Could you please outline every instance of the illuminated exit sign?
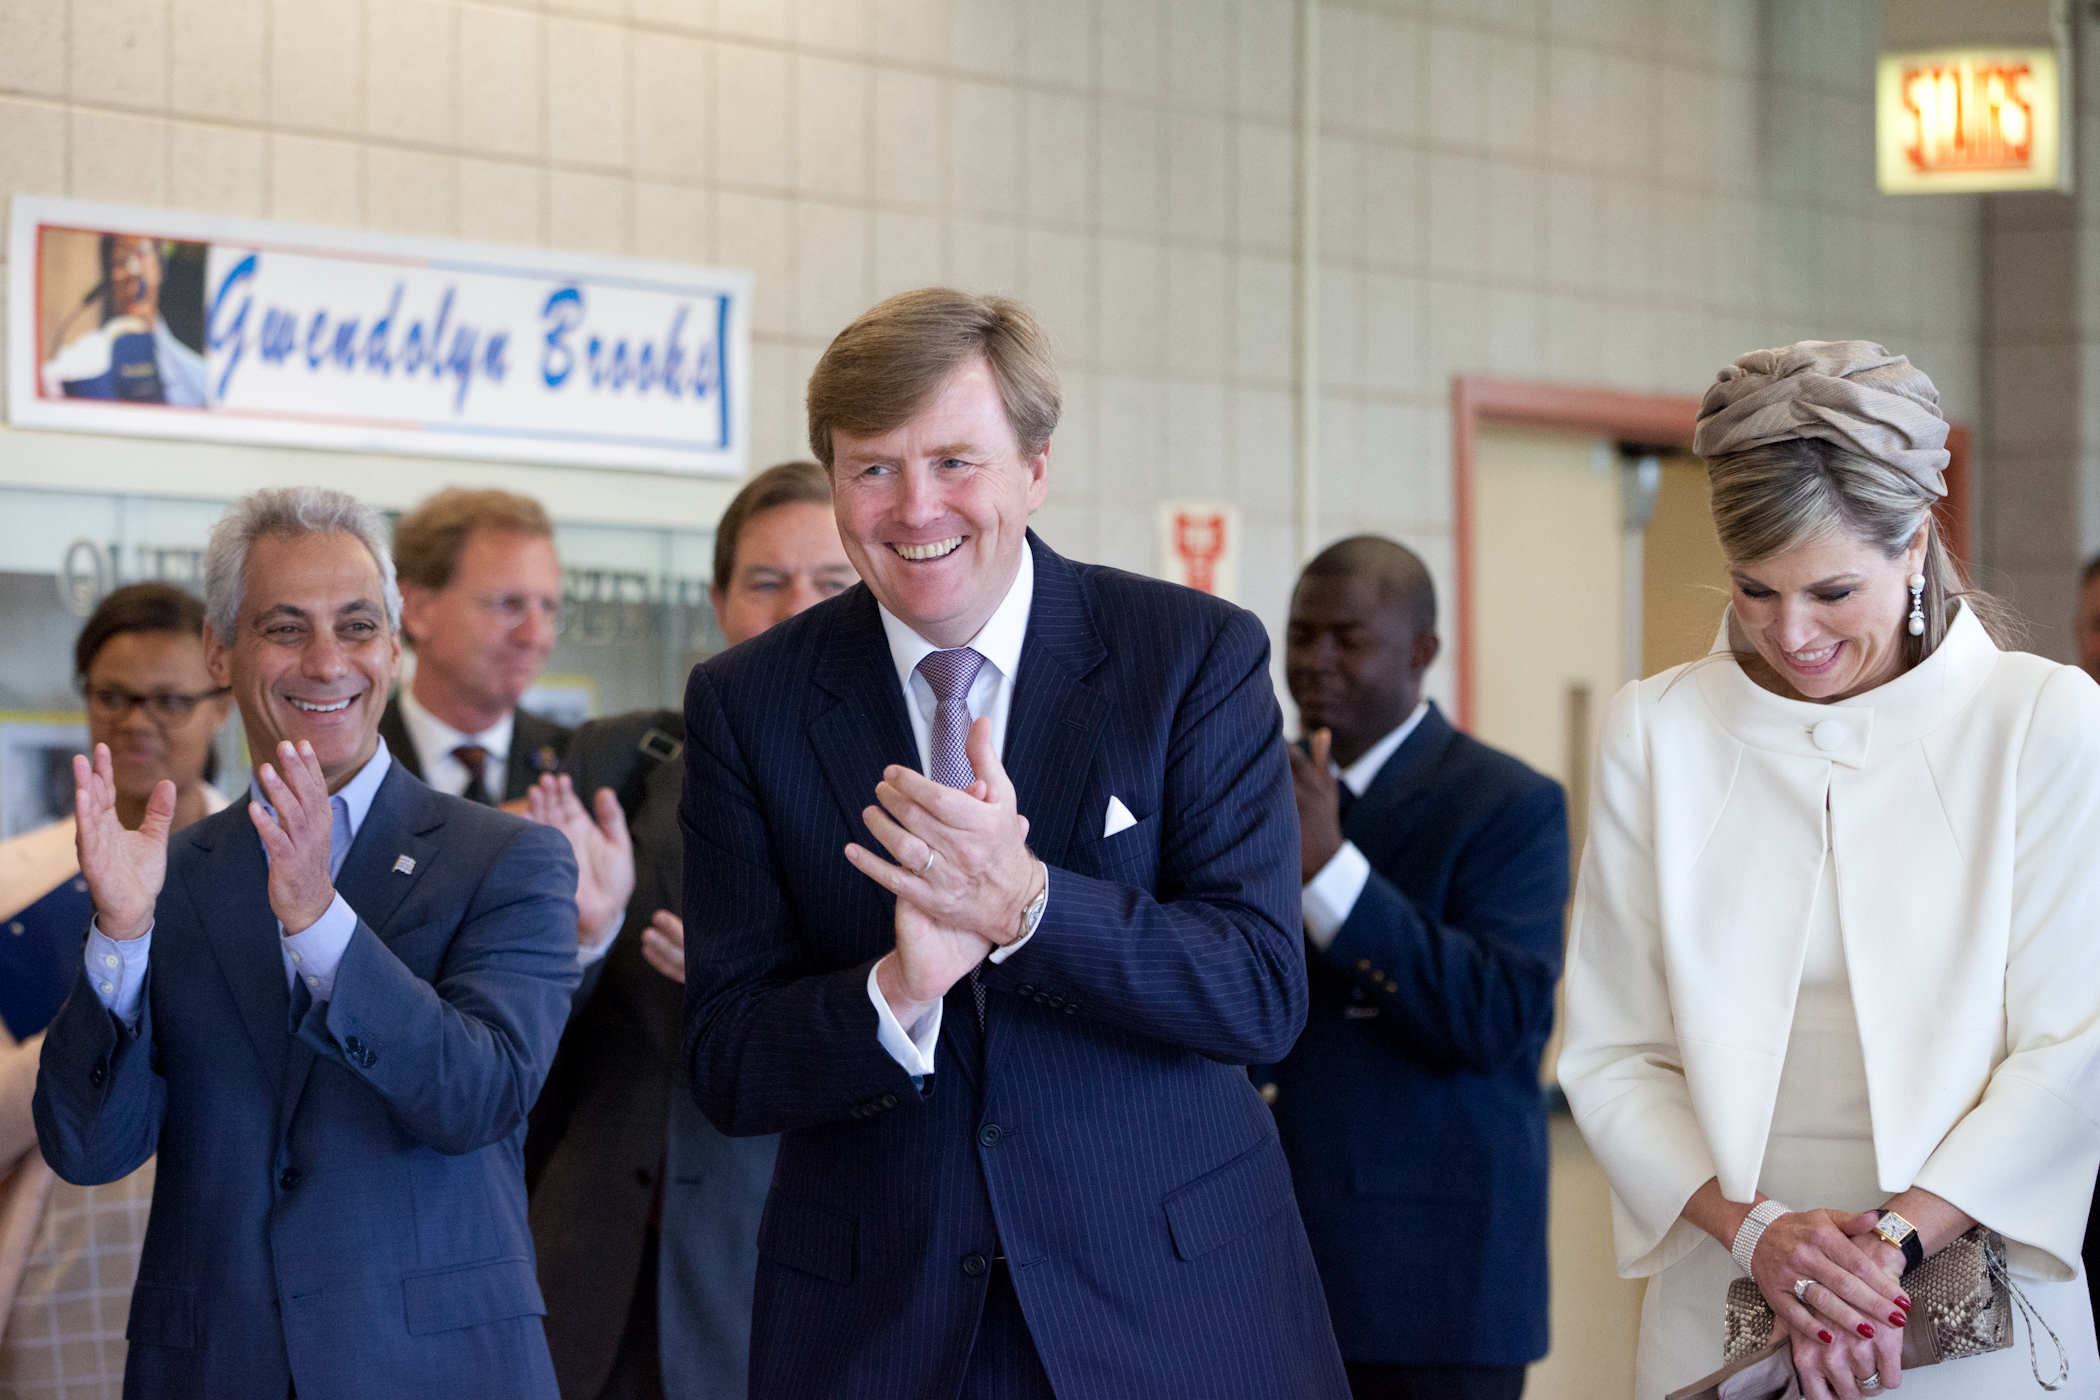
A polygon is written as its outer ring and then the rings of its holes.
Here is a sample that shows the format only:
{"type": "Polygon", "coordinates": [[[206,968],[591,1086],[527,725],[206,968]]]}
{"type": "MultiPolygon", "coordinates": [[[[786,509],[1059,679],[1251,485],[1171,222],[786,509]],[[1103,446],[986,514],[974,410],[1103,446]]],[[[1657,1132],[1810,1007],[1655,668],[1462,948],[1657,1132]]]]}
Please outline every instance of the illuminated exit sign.
{"type": "Polygon", "coordinates": [[[2054,189],[2067,186],[2068,164],[2062,142],[2057,53],[2049,48],[1958,49],[1883,55],[1879,62],[1877,89],[1877,168],[1879,189],[1888,194],[2054,189]]]}

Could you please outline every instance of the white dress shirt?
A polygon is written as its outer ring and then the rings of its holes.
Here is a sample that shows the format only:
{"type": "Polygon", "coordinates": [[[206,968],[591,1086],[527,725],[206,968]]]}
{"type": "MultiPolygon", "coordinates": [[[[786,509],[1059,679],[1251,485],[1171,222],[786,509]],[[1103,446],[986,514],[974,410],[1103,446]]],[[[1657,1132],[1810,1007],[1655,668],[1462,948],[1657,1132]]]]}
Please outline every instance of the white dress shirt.
{"type": "Polygon", "coordinates": [[[482,778],[485,790],[495,802],[503,802],[507,789],[508,757],[514,734],[515,711],[507,712],[498,723],[477,734],[463,733],[439,719],[414,698],[412,685],[403,686],[397,696],[402,717],[427,786],[450,795],[463,796],[471,779],[468,769],[453,753],[463,745],[475,745],[485,750],[482,778]]]}
{"type": "MultiPolygon", "coordinates": [[[[1024,642],[1033,591],[1032,551],[1024,545],[1019,572],[1004,599],[968,645],[986,658],[968,694],[971,719],[990,717],[992,746],[1002,759],[1014,686],[1024,642]]],[[[930,768],[930,733],[937,700],[928,681],[916,671],[921,659],[939,649],[883,607],[880,617],[903,691],[922,772],[930,768]]],[[[880,992],[875,970],[871,968],[867,988],[878,1015],[878,1035],[883,1048],[916,1079],[934,1073],[934,1051],[941,1023],[942,1003],[938,1001],[909,1028],[901,1024],[880,992]]],[[[990,953],[992,963],[1001,963],[1028,941],[1023,937],[990,953]]]]}
{"type": "MultiPolygon", "coordinates": [[[[1324,951],[1338,934],[1360,896],[1372,870],[1367,859],[1351,841],[1346,842],[1301,891],[1301,908],[1306,933],[1317,948],[1324,951]]],[[[1430,704],[1424,699],[1396,729],[1389,732],[1346,769],[1329,765],[1354,796],[1361,797],[1396,751],[1414,731],[1427,713],[1430,704]]]]}
{"type": "MultiPolygon", "coordinates": [[[[303,978],[315,1003],[329,1001],[338,966],[356,929],[357,917],[338,890],[328,910],[311,927],[287,936],[280,921],[277,926],[288,990],[303,978]]],[[[104,1006],[135,1030],[152,938],[152,927],[135,940],[120,941],[107,937],[92,920],[84,954],[89,978],[104,1006]]],[[[373,756],[347,784],[330,798],[334,824],[329,863],[329,878],[334,881],[392,761],[384,739],[379,739],[373,756]]],[[[249,797],[274,817],[276,813],[253,778],[249,797]]]]}

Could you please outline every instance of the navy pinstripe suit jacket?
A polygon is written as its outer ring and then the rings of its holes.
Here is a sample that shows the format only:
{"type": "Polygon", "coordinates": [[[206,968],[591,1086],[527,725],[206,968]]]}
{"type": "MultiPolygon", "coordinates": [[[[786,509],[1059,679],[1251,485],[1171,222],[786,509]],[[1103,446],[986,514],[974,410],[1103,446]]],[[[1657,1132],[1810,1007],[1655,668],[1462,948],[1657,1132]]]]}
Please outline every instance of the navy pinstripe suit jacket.
{"type": "Polygon", "coordinates": [[[1037,581],[1003,754],[1036,850],[1050,868],[1047,916],[1029,945],[986,973],[989,1031],[980,1038],[967,982],[951,993],[926,1093],[881,1048],[866,978],[894,942],[891,898],[843,859],[848,840],[874,845],[860,818],[887,763],[919,766],[902,695],[872,594],[859,586],[696,668],[688,687],[685,791],[688,1057],[700,1106],[725,1133],[785,1133],[761,1233],[752,1354],[753,1395],[950,1396],[958,1391],[985,1295],[982,1258],[1003,1247],[1034,1343],[1062,1399],[1346,1395],[1332,1330],[1271,1116],[1239,1066],[1280,1057],[1302,1027],[1308,998],[1298,919],[1298,827],[1262,625],[1249,613],[1193,591],[1059,557],[1030,533],[1037,581]],[[1111,795],[1139,820],[1104,838],[1111,795]]]}

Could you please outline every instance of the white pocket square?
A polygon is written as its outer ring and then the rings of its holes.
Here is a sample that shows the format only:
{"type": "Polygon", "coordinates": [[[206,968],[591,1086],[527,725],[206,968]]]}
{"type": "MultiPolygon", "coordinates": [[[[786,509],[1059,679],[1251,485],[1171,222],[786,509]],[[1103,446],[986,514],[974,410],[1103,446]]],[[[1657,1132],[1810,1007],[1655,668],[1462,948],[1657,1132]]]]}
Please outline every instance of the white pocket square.
{"type": "Polygon", "coordinates": [[[1112,795],[1107,808],[1104,832],[1104,839],[1137,824],[1136,819],[1120,799],[1112,795]]]}

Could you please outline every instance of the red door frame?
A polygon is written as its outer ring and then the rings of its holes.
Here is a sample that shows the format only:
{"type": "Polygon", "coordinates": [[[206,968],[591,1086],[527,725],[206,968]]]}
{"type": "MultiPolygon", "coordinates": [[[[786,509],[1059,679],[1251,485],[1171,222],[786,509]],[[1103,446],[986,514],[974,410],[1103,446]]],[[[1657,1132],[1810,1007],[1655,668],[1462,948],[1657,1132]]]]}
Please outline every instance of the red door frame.
{"type": "MultiPolygon", "coordinates": [[[[1478,431],[1483,422],[1606,436],[1618,441],[1690,449],[1699,403],[1698,399],[1628,393],[1609,389],[1478,376],[1458,376],[1452,382],[1455,559],[1458,705],[1460,728],[1471,729],[1476,699],[1474,588],[1476,557],[1475,481],[1478,431]]],[[[1951,551],[1964,563],[1971,557],[1971,433],[1966,424],[1955,423],[1949,430],[1948,494],[1939,507],[1942,531],[1951,551]]]]}

